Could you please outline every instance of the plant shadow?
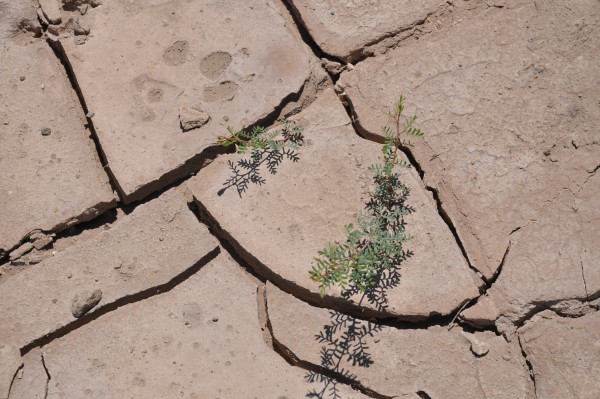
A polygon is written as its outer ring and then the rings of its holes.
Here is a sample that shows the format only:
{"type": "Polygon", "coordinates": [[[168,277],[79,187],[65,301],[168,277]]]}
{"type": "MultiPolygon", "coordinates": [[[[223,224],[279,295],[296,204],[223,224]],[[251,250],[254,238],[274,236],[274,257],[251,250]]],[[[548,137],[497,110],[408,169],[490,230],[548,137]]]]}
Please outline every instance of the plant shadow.
{"type": "MultiPolygon", "coordinates": [[[[320,389],[312,389],[306,394],[306,398],[329,399],[342,399],[338,384],[340,380],[352,385],[357,385],[358,379],[350,368],[362,367],[369,368],[375,363],[370,352],[370,344],[377,344],[376,334],[384,329],[383,325],[370,321],[356,318],[338,311],[330,311],[330,321],[314,338],[321,344],[320,357],[320,367],[330,372],[326,375],[312,371],[306,372],[305,379],[310,383],[322,383],[320,389]]],[[[384,313],[389,309],[388,291],[398,286],[401,280],[400,270],[403,263],[415,254],[409,250],[403,250],[398,252],[388,264],[390,266],[379,268],[371,284],[364,291],[355,285],[347,287],[341,294],[344,299],[356,298],[360,294],[359,306],[366,302],[368,307],[384,313]]],[[[395,202],[403,208],[405,216],[416,212],[415,208],[406,204],[409,191],[405,191],[395,202]]],[[[393,223],[381,227],[404,230],[405,222],[403,218],[393,223]]],[[[368,202],[365,208],[370,209],[374,203],[368,202]]]]}
{"type": "Polygon", "coordinates": [[[271,133],[261,128],[250,133],[244,131],[240,132],[247,141],[243,146],[243,151],[237,153],[245,153],[247,147],[252,148],[251,157],[234,161],[229,160],[228,165],[232,175],[224,182],[222,187],[217,193],[220,197],[230,188],[235,187],[240,198],[248,189],[251,184],[262,186],[267,181],[261,174],[260,168],[264,164],[269,174],[276,175],[279,167],[286,158],[294,163],[300,161],[299,150],[304,143],[304,138],[301,128],[285,120],[283,130],[271,133]],[[275,139],[275,136],[280,136],[280,139],[275,139]]]}

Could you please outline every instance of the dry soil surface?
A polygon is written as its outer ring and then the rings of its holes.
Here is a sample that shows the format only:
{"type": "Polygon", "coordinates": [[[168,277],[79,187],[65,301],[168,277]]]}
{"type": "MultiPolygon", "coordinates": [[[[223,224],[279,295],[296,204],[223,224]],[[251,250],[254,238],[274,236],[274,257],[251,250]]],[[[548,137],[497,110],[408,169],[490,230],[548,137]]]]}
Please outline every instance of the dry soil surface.
{"type": "Polygon", "coordinates": [[[0,0],[0,399],[97,398],[228,398],[600,399],[600,131],[600,3],[596,0],[561,1],[509,0],[398,1],[378,0],[0,0]],[[392,124],[386,112],[402,93],[406,98],[406,115],[415,114],[424,137],[398,149],[398,159],[411,166],[400,177],[409,190],[402,224],[411,239],[404,244],[402,259],[365,293],[333,287],[323,295],[308,273],[325,244],[345,241],[344,228],[365,211],[374,183],[370,166],[382,162],[383,126],[392,124]],[[253,164],[252,153],[240,154],[217,143],[228,129],[263,126],[281,138],[286,121],[302,129],[303,143],[294,153],[266,147],[267,161],[253,164]]]}

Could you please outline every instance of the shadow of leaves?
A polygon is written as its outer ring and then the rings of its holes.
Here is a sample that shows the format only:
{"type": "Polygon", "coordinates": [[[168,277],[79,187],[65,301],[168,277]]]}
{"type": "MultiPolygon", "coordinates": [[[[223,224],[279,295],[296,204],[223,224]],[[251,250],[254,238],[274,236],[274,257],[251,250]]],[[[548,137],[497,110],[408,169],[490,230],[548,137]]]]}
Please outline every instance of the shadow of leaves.
{"type": "Polygon", "coordinates": [[[302,128],[285,120],[283,130],[271,132],[261,128],[249,133],[242,131],[237,134],[246,140],[237,151],[244,154],[247,147],[251,148],[251,157],[246,159],[240,159],[236,162],[229,160],[228,164],[231,174],[217,194],[221,197],[227,189],[235,187],[240,198],[252,184],[261,186],[266,183],[266,179],[261,175],[261,166],[265,165],[269,174],[276,175],[279,167],[285,159],[295,163],[300,160],[299,151],[304,142],[304,137],[302,133],[302,128]],[[274,139],[277,135],[281,139],[274,139]]]}

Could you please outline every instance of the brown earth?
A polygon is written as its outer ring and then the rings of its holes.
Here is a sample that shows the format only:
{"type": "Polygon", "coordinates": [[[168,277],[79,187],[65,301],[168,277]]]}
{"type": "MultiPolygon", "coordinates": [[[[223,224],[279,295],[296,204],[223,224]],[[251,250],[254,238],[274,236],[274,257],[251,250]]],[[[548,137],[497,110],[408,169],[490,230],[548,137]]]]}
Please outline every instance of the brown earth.
{"type": "Polygon", "coordinates": [[[0,0],[0,398],[223,398],[592,399],[600,398],[600,251],[600,145],[600,5],[598,1],[472,0],[435,1],[227,0],[0,0]],[[317,252],[329,242],[344,241],[344,227],[362,211],[373,184],[370,165],[381,162],[382,127],[390,122],[385,113],[401,93],[425,136],[412,148],[400,148],[400,159],[413,166],[402,173],[402,182],[409,188],[405,256],[385,285],[367,295],[332,288],[322,297],[308,274],[317,252]],[[228,126],[282,129],[284,118],[303,128],[304,142],[296,154],[256,169],[242,167],[251,154],[236,154],[215,144],[228,126]]]}

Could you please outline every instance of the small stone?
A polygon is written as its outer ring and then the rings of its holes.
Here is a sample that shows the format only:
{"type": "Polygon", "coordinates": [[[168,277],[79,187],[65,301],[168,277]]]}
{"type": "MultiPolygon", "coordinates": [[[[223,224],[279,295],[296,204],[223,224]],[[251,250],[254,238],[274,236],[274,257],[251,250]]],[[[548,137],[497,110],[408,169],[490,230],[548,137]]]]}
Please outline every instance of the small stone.
{"type": "Polygon", "coordinates": [[[85,15],[88,9],[88,4],[82,4],[78,6],[78,9],[81,15],[85,15]]]}
{"type": "Polygon", "coordinates": [[[41,238],[45,237],[45,234],[40,230],[35,230],[29,234],[29,240],[33,242],[41,238]]]}
{"type": "Polygon", "coordinates": [[[46,247],[51,244],[53,240],[51,236],[45,236],[41,238],[40,238],[35,241],[34,241],[33,245],[35,249],[40,250],[46,247]]]}
{"type": "Polygon", "coordinates": [[[90,118],[94,117],[95,113],[94,115],[94,112],[89,112],[86,114],[86,118],[90,118]]]}
{"type": "Polygon", "coordinates": [[[58,25],[61,21],[61,16],[59,2],[56,0],[38,0],[43,13],[46,18],[50,24],[58,25]]]}
{"type": "Polygon", "coordinates": [[[33,244],[29,242],[27,242],[22,245],[10,253],[10,260],[13,261],[21,257],[32,250],[33,248],[33,244]]]}
{"type": "Polygon", "coordinates": [[[16,259],[18,260],[12,260],[11,263],[12,266],[24,266],[25,264],[25,260],[21,259],[16,259]]]}
{"type": "MultiPolygon", "coordinates": [[[[60,26],[54,25],[49,25],[47,29],[47,32],[55,36],[59,36],[60,32],[60,30],[59,32],[60,26]]],[[[52,37],[51,38],[52,40],[52,37]]]]}
{"type": "Polygon", "coordinates": [[[89,28],[82,27],[77,19],[75,19],[71,21],[71,27],[73,30],[75,35],[81,36],[82,35],[88,35],[90,31],[89,28]]]}
{"type": "Polygon", "coordinates": [[[219,318],[217,317],[213,317],[212,320],[214,322],[218,322],[219,320],[219,318]]]}
{"type": "Polygon", "coordinates": [[[48,127],[44,127],[41,129],[41,133],[43,136],[47,136],[51,134],[51,129],[48,127]]]}
{"type": "Polygon", "coordinates": [[[27,78],[24,76],[20,76],[19,80],[22,81],[23,81],[27,78]]]}
{"type": "Polygon", "coordinates": [[[38,251],[34,251],[29,255],[27,256],[27,260],[30,265],[34,265],[40,263],[44,258],[44,257],[41,252],[40,254],[38,251]]]}
{"type": "Polygon", "coordinates": [[[102,298],[102,292],[99,288],[90,293],[89,291],[80,293],[75,296],[72,302],[71,306],[71,310],[74,317],[79,318],[83,316],[98,304],[102,298]]]}
{"type": "Polygon", "coordinates": [[[199,109],[195,108],[181,107],[179,111],[180,122],[181,128],[184,132],[193,129],[198,128],[206,124],[210,120],[210,116],[206,113],[199,109]]]}
{"type": "Polygon", "coordinates": [[[339,75],[344,69],[344,65],[338,62],[332,61],[322,57],[321,61],[322,65],[330,74],[339,75]]]}
{"type": "Polygon", "coordinates": [[[484,342],[482,342],[474,338],[471,342],[471,350],[476,356],[480,357],[484,356],[488,353],[490,348],[488,344],[484,342]]]}

